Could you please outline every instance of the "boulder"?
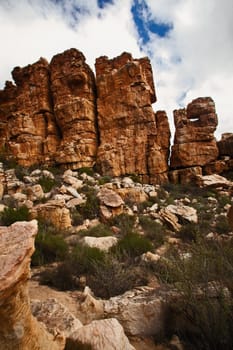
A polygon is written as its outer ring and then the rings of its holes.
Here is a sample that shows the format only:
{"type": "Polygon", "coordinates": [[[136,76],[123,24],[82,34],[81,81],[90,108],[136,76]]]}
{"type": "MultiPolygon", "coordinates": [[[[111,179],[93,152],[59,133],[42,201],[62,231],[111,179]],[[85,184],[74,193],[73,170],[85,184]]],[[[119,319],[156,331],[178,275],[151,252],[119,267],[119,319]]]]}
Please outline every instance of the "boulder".
{"type": "Polygon", "coordinates": [[[30,222],[18,222],[8,227],[0,227],[0,349],[8,350],[17,349],[44,350],[50,349],[53,350],[60,350],[64,349],[64,339],[62,335],[57,334],[56,338],[47,332],[42,324],[36,321],[31,312],[28,293],[28,280],[30,273],[30,260],[34,250],[34,240],[37,233],[37,222],[34,220],[30,222]]]}
{"type": "Polygon", "coordinates": [[[164,310],[163,298],[160,294],[160,290],[148,287],[140,287],[140,288],[129,291],[119,296],[114,297],[104,301],[104,312],[107,317],[115,317],[122,325],[127,335],[140,336],[157,335],[162,332],[163,332],[164,328],[165,315],[164,310]]]}
{"type": "Polygon", "coordinates": [[[75,346],[75,344],[82,346],[83,345],[87,345],[91,346],[91,349],[96,350],[136,350],[129,342],[129,341],[124,333],[124,329],[117,320],[113,318],[109,318],[109,319],[93,321],[89,324],[79,329],[69,336],[68,340],[68,344],[75,346]]]}
{"type": "Polygon", "coordinates": [[[50,222],[55,226],[60,229],[66,229],[72,226],[71,223],[70,211],[65,207],[65,205],[64,201],[60,200],[51,200],[43,204],[39,204],[35,206],[31,209],[30,214],[32,218],[39,218],[41,217],[48,222],[50,222]]]}
{"type": "Polygon", "coordinates": [[[199,186],[204,187],[218,187],[231,188],[233,184],[232,182],[228,180],[224,177],[217,174],[212,174],[214,175],[197,176],[197,182],[199,186]]]}
{"type": "Polygon", "coordinates": [[[184,205],[180,203],[177,205],[168,205],[166,208],[166,210],[177,216],[182,218],[190,222],[196,223],[198,222],[198,218],[196,209],[192,207],[184,205]]]}
{"type": "Polygon", "coordinates": [[[95,237],[85,236],[83,239],[83,243],[88,246],[93,248],[97,248],[103,251],[108,251],[112,246],[116,245],[118,240],[117,238],[112,236],[102,237],[95,237]]]}
{"type": "Polygon", "coordinates": [[[55,335],[58,333],[63,333],[67,338],[71,334],[83,326],[81,322],[63,305],[54,298],[49,298],[43,301],[39,300],[31,300],[31,306],[32,314],[36,317],[38,321],[43,322],[46,326],[47,330],[52,334],[55,335]]]}
{"type": "Polygon", "coordinates": [[[183,168],[197,166],[203,166],[217,159],[218,155],[218,149],[216,141],[214,137],[214,132],[218,123],[214,102],[210,97],[201,97],[192,101],[187,107],[187,109],[174,110],[175,134],[174,145],[172,146],[171,161],[171,168],[183,168]]]}
{"type": "Polygon", "coordinates": [[[124,202],[119,194],[112,190],[107,188],[102,188],[97,195],[101,203],[102,204],[108,207],[112,208],[116,208],[121,207],[124,203],[124,202]]]}

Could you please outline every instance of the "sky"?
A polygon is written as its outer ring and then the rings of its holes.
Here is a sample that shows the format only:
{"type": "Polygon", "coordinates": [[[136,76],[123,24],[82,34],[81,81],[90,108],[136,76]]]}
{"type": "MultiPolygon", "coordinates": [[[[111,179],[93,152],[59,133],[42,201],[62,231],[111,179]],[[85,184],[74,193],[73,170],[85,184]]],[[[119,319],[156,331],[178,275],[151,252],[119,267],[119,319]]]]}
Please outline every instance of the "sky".
{"type": "Polygon", "coordinates": [[[233,21],[232,0],[76,0],[0,0],[0,89],[4,88],[5,80],[12,80],[11,71],[16,66],[25,66],[36,61],[41,57],[51,60],[52,56],[72,47],[76,48],[84,53],[87,62],[94,71],[95,58],[104,55],[112,58],[126,51],[132,53],[133,57],[138,58],[145,56],[149,57],[152,65],[157,96],[158,101],[152,106],[154,110],[166,110],[172,131],[174,131],[172,110],[184,107],[195,98],[205,96],[210,96],[214,99],[219,122],[215,135],[218,140],[223,132],[233,132],[233,21]]]}

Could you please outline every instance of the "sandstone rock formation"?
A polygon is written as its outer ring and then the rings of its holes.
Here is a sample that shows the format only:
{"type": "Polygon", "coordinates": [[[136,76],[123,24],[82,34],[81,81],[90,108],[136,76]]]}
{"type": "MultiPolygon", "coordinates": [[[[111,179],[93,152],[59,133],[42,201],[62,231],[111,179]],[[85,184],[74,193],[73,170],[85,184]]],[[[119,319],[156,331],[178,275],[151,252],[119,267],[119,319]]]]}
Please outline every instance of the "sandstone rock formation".
{"type": "Polygon", "coordinates": [[[29,276],[30,268],[29,270],[31,256],[34,250],[34,238],[37,232],[37,224],[35,220],[30,222],[24,222],[16,223],[9,227],[0,227],[0,318],[0,349],[12,350],[13,349],[48,350],[46,349],[56,350],[65,348],[63,338],[59,338],[55,339],[51,334],[47,333],[44,327],[34,319],[31,313],[28,292],[27,280],[29,276]]]}
{"type": "Polygon", "coordinates": [[[223,133],[220,141],[218,141],[217,145],[218,147],[220,156],[229,156],[233,157],[233,133],[223,133]]]}
{"type": "Polygon", "coordinates": [[[166,179],[166,174],[168,169],[167,160],[169,145],[170,133],[167,118],[165,112],[159,112],[154,114],[151,104],[156,101],[155,91],[153,82],[151,66],[148,58],[135,59],[128,53],[123,53],[122,55],[111,60],[105,56],[101,57],[96,60],[96,76],[98,99],[97,98],[98,117],[98,121],[100,136],[100,145],[98,149],[97,160],[97,164],[102,173],[114,176],[137,173],[144,180],[157,181],[166,179]]]}
{"type": "Polygon", "coordinates": [[[49,64],[45,59],[41,58],[38,62],[23,68],[17,67],[12,72],[13,79],[15,80],[16,86],[8,81],[4,90],[0,92],[0,115],[1,123],[0,130],[1,148],[5,147],[6,151],[11,153],[17,159],[20,164],[27,166],[44,161],[49,159],[55,151],[59,140],[58,137],[55,119],[52,108],[49,84],[49,64]]]}
{"type": "Polygon", "coordinates": [[[174,111],[174,118],[176,130],[174,144],[172,147],[171,160],[171,168],[182,168],[198,166],[202,166],[217,159],[218,155],[218,149],[214,134],[217,124],[217,116],[215,110],[215,106],[213,100],[209,97],[204,98],[198,98],[192,101],[187,107],[187,109],[182,109],[174,111]]]}
{"type": "Polygon", "coordinates": [[[26,166],[43,163],[50,164],[56,163],[78,168],[85,166],[93,166],[95,158],[97,144],[96,121],[96,102],[94,74],[85,62],[85,58],[82,53],[75,49],[70,49],[61,54],[54,56],[50,64],[43,57],[37,62],[23,68],[17,67],[13,70],[12,75],[16,85],[7,82],[4,90],[0,90],[0,146],[4,153],[13,155],[20,164],[26,166]]]}
{"type": "Polygon", "coordinates": [[[60,131],[61,141],[55,158],[57,163],[66,165],[71,168],[92,167],[94,163],[96,154],[97,146],[96,119],[96,105],[95,82],[94,74],[86,63],[84,55],[79,51],[75,49],[70,49],[61,54],[54,56],[50,64],[52,97],[54,108],[54,113],[58,127],[60,131]]]}

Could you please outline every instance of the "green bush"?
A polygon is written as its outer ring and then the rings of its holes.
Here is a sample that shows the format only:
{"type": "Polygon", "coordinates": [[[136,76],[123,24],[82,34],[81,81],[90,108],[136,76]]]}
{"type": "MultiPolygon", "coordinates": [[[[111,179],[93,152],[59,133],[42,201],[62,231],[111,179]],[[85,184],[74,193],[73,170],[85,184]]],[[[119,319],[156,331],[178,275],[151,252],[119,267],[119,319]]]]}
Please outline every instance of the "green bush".
{"type": "Polygon", "coordinates": [[[200,238],[197,242],[191,244],[188,255],[182,254],[173,249],[165,258],[160,260],[155,266],[155,274],[162,282],[173,284],[180,295],[175,301],[170,303],[169,317],[170,321],[171,334],[177,334],[186,344],[188,349],[215,350],[231,349],[233,342],[233,301],[232,297],[233,287],[232,277],[233,271],[233,241],[219,243],[217,242],[207,242],[200,238]],[[223,291],[227,286],[229,293],[228,295],[223,291]]]}
{"type": "Polygon", "coordinates": [[[126,233],[132,232],[136,220],[135,216],[129,215],[125,213],[122,213],[122,214],[115,216],[110,220],[109,224],[113,226],[117,226],[120,230],[123,235],[128,234],[126,233]]]}
{"type": "Polygon", "coordinates": [[[155,248],[159,247],[160,246],[164,243],[164,230],[163,226],[159,223],[146,216],[140,215],[139,218],[139,222],[147,238],[148,238],[153,241],[154,247],[155,248]]]}
{"type": "Polygon", "coordinates": [[[95,264],[99,264],[105,261],[106,254],[102,251],[97,248],[93,248],[85,245],[79,244],[75,246],[69,257],[69,260],[73,267],[76,276],[77,275],[85,273],[89,273],[93,271],[93,265],[95,264]]]}
{"type": "Polygon", "coordinates": [[[97,192],[93,187],[87,186],[83,186],[82,191],[84,193],[85,193],[87,199],[85,203],[80,205],[78,209],[78,210],[80,214],[85,219],[94,219],[98,217],[99,213],[99,200],[97,197],[97,192]]]}
{"type": "Polygon", "coordinates": [[[100,237],[111,236],[112,234],[112,232],[109,226],[103,224],[99,224],[97,225],[92,227],[88,229],[79,231],[79,234],[82,236],[87,236],[100,237]]]}
{"type": "Polygon", "coordinates": [[[77,226],[82,225],[84,220],[83,216],[79,213],[78,208],[77,210],[76,208],[71,211],[71,216],[72,224],[73,226],[77,226]]]}
{"type": "Polygon", "coordinates": [[[218,234],[226,234],[230,232],[231,230],[227,217],[225,215],[222,215],[218,216],[216,220],[215,229],[218,234]]]}
{"type": "Polygon", "coordinates": [[[44,192],[46,193],[51,191],[53,187],[55,187],[57,185],[57,181],[54,179],[49,178],[51,177],[45,176],[44,175],[39,178],[38,182],[41,186],[44,192]]]}
{"type": "Polygon", "coordinates": [[[98,181],[99,185],[103,185],[103,184],[111,182],[112,177],[106,175],[101,177],[100,177],[98,181]]]}
{"type": "Polygon", "coordinates": [[[1,225],[3,225],[8,226],[17,221],[27,221],[30,219],[29,210],[26,206],[21,206],[23,207],[16,208],[8,207],[10,208],[5,208],[3,212],[1,213],[0,217],[1,225]]]}
{"type": "Polygon", "coordinates": [[[93,176],[92,177],[94,176],[94,172],[93,168],[87,167],[83,167],[79,169],[78,170],[79,174],[81,174],[85,173],[89,176],[93,176]]]}
{"type": "Polygon", "coordinates": [[[36,266],[58,261],[64,260],[67,254],[68,250],[68,246],[64,239],[61,235],[57,235],[49,231],[39,230],[35,240],[35,251],[32,257],[32,266],[36,266]]]}
{"type": "Polygon", "coordinates": [[[127,233],[123,238],[119,240],[117,244],[113,247],[112,248],[112,252],[117,255],[122,256],[128,256],[133,258],[139,256],[148,251],[149,251],[153,250],[153,246],[149,239],[135,232],[130,232],[132,233],[127,233]]]}

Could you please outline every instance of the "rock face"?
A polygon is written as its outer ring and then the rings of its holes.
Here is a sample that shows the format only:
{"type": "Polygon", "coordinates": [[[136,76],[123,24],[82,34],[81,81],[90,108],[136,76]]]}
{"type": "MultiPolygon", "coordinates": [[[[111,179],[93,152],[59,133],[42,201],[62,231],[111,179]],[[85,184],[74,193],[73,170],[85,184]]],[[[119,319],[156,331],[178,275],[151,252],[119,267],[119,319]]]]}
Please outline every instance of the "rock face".
{"type": "Polygon", "coordinates": [[[187,109],[182,109],[174,111],[174,118],[176,130],[174,144],[172,147],[171,160],[171,168],[181,168],[197,166],[202,166],[217,159],[218,155],[218,149],[214,134],[217,124],[217,116],[215,110],[215,106],[213,100],[209,97],[204,98],[198,98],[192,101],[187,107],[187,109]]]}
{"type": "Polygon", "coordinates": [[[125,174],[138,174],[144,179],[149,179],[153,181],[155,177],[164,179],[168,170],[167,159],[170,135],[169,126],[165,112],[158,112],[154,114],[151,104],[156,101],[155,91],[152,76],[151,66],[148,58],[137,59],[133,59],[129,53],[123,53],[122,55],[111,60],[105,56],[101,57],[96,60],[96,76],[98,99],[97,98],[98,114],[98,121],[100,136],[100,145],[98,149],[97,160],[98,167],[102,173],[113,176],[117,176],[125,174]]]}
{"type": "Polygon", "coordinates": [[[13,349],[21,349],[44,350],[49,349],[53,350],[64,349],[64,344],[63,339],[59,337],[55,340],[52,335],[46,332],[42,325],[35,320],[31,313],[28,292],[27,280],[29,276],[30,268],[29,270],[31,256],[34,250],[34,238],[37,232],[37,224],[35,220],[30,222],[20,222],[14,224],[9,227],[0,227],[0,318],[0,349],[12,350],[13,349]]]}
{"type": "Polygon", "coordinates": [[[20,164],[27,166],[32,164],[39,163],[48,157],[50,158],[56,149],[58,138],[54,115],[52,111],[52,107],[49,89],[49,64],[45,59],[41,58],[38,62],[23,68],[17,67],[13,70],[12,75],[15,82],[16,86],[8,81],[4,90],[0,92],[0,115],[1,123],[0,130],[1,146],[11,153],[17,159],[20,164]]]}
{"type": "Polygon", "coordinates": [[[54,56],[50,64],[51,80],[51,86],[55,117],[61,134],[61,142],[58,147],[57,154],[55,158],[57,163],[66,165],[71,168],[92,167],[95,160],[97,145],[96,120],[96,105],[95,82],[94,74],[86,63],[84,55],[79,51],[75,49],[70,49],[61,54],[54,56]]]}
{"type": "Polygon", "coordinates": [[[230,133],[224,134],[222,140],[217,143],[214,137],[217,121],[214,102],[210,97],[203,97],[193,100],[186,108],[174,111],[176,132],[169,165],[170,147],[170,130],[167,116],[164,111],[153,112],[152,105],[156,100],[151,64],[147,57],[135,59],[128,52],[109,60],[105,55],[96,59],[96,77],[85,61],[84,54],[73,48],[53,57],[50,63],[41,58],[35,63],[22,68],[16,66],[12,73],[15,84],[7,81],[4,90],[0,90],[0,158],[14,158],[22,166],[41,165],[59,165],[65,168],[76,169],[96,166],[102,175],[118,176],[134,174],[145,183],[160,184],[168,181],[177,182],[192,182],[196,175],[218,173],[233,169],[233,137],[230,133]],[[217,159],[219,154],[222,159],[217,159]]]}
{"type": "Polygon", "coordinates": [[[54,56],[50,64],[43,57],[37,62],[23,68],[17,67],[13,70],[12,75],[16,85],[8,81],[4,90],[0,90],[0,147],[7,153],[11,153],[21,165],[28,166],[43,163],[54,163],[65,164],[66,166],[79,168],[84,166],[92,167],[95,159],[97,144],[96,121],[96,102],[94,74],[85,62],[85,58],[82,53],[75,49],[70,49],[61,54],[54,56]]]}

